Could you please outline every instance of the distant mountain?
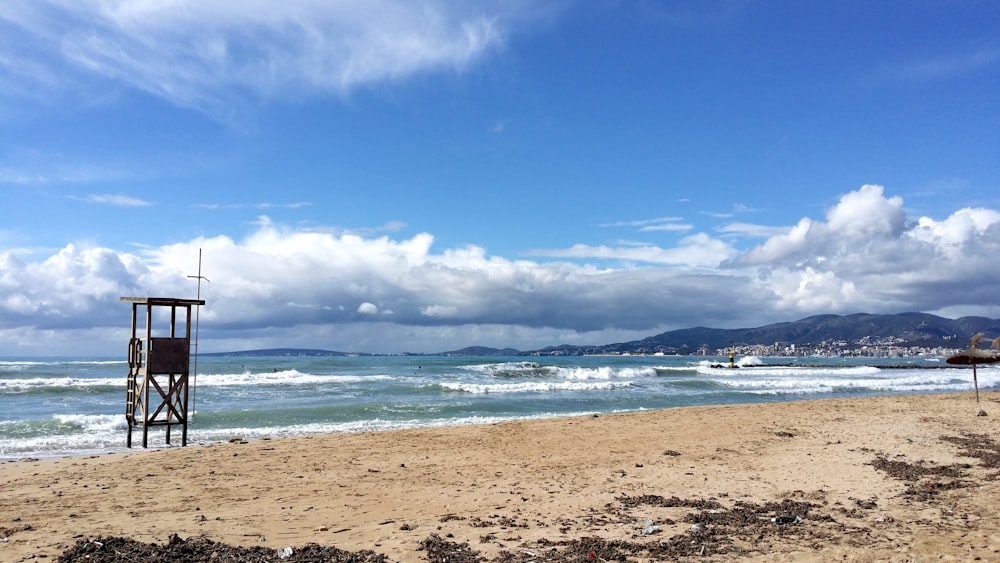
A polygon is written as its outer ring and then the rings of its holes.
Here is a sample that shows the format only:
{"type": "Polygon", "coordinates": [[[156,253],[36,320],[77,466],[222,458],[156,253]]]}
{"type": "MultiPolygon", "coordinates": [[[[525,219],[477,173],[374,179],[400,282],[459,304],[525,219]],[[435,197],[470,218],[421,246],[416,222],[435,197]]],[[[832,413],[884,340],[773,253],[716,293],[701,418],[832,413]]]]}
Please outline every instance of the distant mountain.
{"type": "Polygon", "coordinates": [[[210,353],[200,353],[199,356],[223,357],[245,357],[274,356],[337,356],[360,355],[369,355],[367,354],[349,354],[342,352],[314,349],[280,348],[273,348],[271,349],[262,349],[238,351],[210,353]]]}
{"type": "Polygon", "coordinates": [[[866,338],[872,341],[892,339],[898,346],[913,346],[959,348],[967,346],[972,335],[982,332],[990,339],[1000,335],[1000,320],[973,316],[951,319],[923,313],[907,313],[888,315],[859,313],[850,315],[818,315],[791,322],[776,323],[755,328],[729,329],[716,329],[699,327],[669,331],[637,341],[595,346],[560,346],[544,348],[530,353],[548,355],[606,354],[617,353],[646,353],[693,354],[703,347],[712,350],[735,345],[773,345],[777,343],[793,344],[799,347],[834,342],[856,343],[866,338]]]}
{"type": "Polygon", "coordinates": [[[472,346],[458,350],[440,353],[440,355],[453,356],[511,356],[522,355],[521,351],[511,348],[500,349],[480,346],[472,346]]]}

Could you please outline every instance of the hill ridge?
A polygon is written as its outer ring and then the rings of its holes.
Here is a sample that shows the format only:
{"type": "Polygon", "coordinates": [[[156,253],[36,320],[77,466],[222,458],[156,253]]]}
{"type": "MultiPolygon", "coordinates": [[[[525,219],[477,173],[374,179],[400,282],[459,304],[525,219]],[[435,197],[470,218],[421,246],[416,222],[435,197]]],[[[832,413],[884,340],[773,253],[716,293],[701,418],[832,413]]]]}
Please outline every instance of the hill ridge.
{"type": "Polygon", "coordinates": [[[972,336],[980,332],[990,339],[1000,336],[1000,320],[977,316],[966,316],[954,320],[927,313],[909,312],[894,314],[855,313],[846,315],[826,314],[813,315],[794,321],[784,321],[750,328],[722,329],[701,326],[668,331],[638,340],[603,345],[556,345],[534,350],[523,351],[512,348],[496,348],[485,346],[469,346],[456,350],[432,353],[417,353],[405,352],[394,354],[351,353],[319,349],[275,348],[226,352],[202,353],[201,356],[368,356],[372,355],[463,356],[576,355],[609,354],[672,354],[689,355],[731,347],[788,345],[800,348],[821,345],[892,345],[900,347],[916,347],[958,349],[967,347],[972,336]]]}

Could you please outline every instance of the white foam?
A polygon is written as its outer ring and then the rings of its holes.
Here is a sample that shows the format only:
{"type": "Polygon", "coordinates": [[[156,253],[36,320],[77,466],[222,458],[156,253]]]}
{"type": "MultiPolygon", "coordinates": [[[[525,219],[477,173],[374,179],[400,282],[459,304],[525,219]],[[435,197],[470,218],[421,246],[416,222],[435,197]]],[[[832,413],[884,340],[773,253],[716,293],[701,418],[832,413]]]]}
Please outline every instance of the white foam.
{"type": "Polygon", "coordinates": [[[292,369],[278,371],[253,373],[249,372],[221,374],[198,374],[197,379],[197,385],[223,387],[234,386],[273,385],[293,385],[355,383],[370,381],[384,381],[397,378],[387,375],[369,375],[365,376],[353,375],[321,375],[305,373],[292,369]]]}
{"type": "MultiPolygon", "coordinates": [[[[749,370],[709,369],[702,374],[720,385],[757,394],[809,394],[828,393],[835,390],[855,389],[869,391],[914,392],[936,392],[965,391],[972,385],[971,370],[968,374],[963,370],[884,370],[856,368],[810,368],[804,371],[800,368],[784,373],[779,369],[749,370]]],[[[1000,385],[1000,373],[996,370],[990,370],[979,374],[978,380],[981,390],[1000,385]]]]}
{"type": "Polygon", "coordinates": [[[94,387],[112,386],[125,386],[126,377],[116,378],[85,378],[63,377],[39,378],[15,379],[0,379],[0,392],[44,388],[94,387]]]}
{"type": "MultiPolygon", "coordinates": [[[[42,455],[69,455],[100,450],[119,448],[124,446],[124,434],[127,427],[124,415],[103,415],[55,414],[52,419],[68,427],[65,432],[48,433],[44,435],[0,439],[0,458],[11,458],[27,452],[35,456],[42,455]]],[[[12,424],[23,424],[23,421],[13,421],[12,424]]]]}
{"type": "Polygon", "coordinates": [[[9,368],[48,366],[75,365],[106,365],[125,364],[125,360],[67,360],[63,361],[23,360],[0,360],[0,367],[9,368]]]}
{"type": "MultiPolygon", "coordinates": [[[[226,387],[231,386],[331,384],[358,383],[369,381],[384,381],[396,378],[388,375],[318,375],[303,373],[293,369],[274,372],[214,374],[201,374],[191,377],[191,381],[200,386],[226,387]]],[[[108,378],[44,377],[13,379],[0,379],[0,393],[24,391],[46,388],[122,387],[126,386],[127,376],[108,378]]]]}
{"type": "Polygon", "coordinates": [[[90,433],[94,432],[98,433],[105,432],[120,432],[127,428],[126,418],[123,414],[115,415],[93,415],[71,414],[55,414],[52,418],[63,424],[79,427],[83,432],[90,433]]]}
{"type": "Polygon", "coordinates": [[[582,391],[605,390],[628,387],[632,384],[628,382],[591,382],[587,383],[559,381],[552,381],[548,382],[527,382],[508,384],[488,384],[445,382],[438,384],[444,388],[450,390],[476,394],[509,393],[520,393],[533,392],[540,393],[556,391],[582,391]]]}
{"type": "Polygon", "coordinates": [[[878,374],[883,370],[873,366],[852,366],[848,367],[826,366],[767,366],[739,368],[719,367],[711,367],[719,363],[704,363],[697,366],[695,370],[699,374],[716,376],[720,377],[724,376],[743,377],[779,376],[788,378],[801,377],[814,377],[818,375],[831,375],[835,376],[854,375],[873,375],[878,374]]]}

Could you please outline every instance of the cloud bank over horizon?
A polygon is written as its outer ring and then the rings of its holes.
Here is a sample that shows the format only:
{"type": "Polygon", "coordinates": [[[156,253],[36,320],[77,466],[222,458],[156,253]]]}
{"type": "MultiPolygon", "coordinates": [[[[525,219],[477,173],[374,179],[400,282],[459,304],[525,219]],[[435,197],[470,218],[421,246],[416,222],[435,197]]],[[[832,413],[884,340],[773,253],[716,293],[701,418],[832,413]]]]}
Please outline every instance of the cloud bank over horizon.
{"type": "Polygon", "coordinates": [[[946,217],[908,217],[901,197],[886,195],[882,186],[866,185],[843,195],[821,218],[805,218],[741,252],[724,233],[698,233],[685,238],[675,247],[575,247],[529,251],[536,259],[493,256],[480,246],[435,249],[431,232],[400,239],[298,229],[262,218],[252,233],[239,241],[220,234],[132,252],[73,243],[46,256],[15,250],[0,251],[0,354],[52,354],[64,346],[100,354],[114,354],[124,340],[129,314],[120,296],[194,297],[198,250],[204,254],[202,296],[208,301],[200,314],[202,351],[215,351],[288,346],[367,352],[438,352],[475,345],[532,349],[559,344],[607,344],[692,326],[749,327],[821,314],[928,312],[954,317],[965,315],[1000,316],[994,303],[995,258],[1000,250],[1000,210],[964,208],[946,217]]]}

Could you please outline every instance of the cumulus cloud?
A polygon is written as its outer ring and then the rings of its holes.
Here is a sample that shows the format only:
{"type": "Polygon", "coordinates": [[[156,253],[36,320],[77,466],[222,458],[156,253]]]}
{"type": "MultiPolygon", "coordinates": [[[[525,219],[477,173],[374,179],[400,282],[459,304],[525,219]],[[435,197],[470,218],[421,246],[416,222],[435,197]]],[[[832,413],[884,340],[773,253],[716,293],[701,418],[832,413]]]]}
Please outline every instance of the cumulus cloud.
{"type": "Polygon", "coordinates": [[[116,317],[107,305],[121,296],[135,294],[138,288],[148,282],[150,271],[137,256],[117,253],[106,248],[83,248],[70,244],[40,263],[24,262],[11,251],[0,253],[0,328],[29,326],[44,330],[55,329],[79,329],[112,324],[116,317]]]}
{"type": "Polygon", "coordinates": [[[858,191],[845,194],[838,204],[827,213],[827,228],[849,240],[860,240],[883,236],[896,236],[902,231],[905,221],[905,215],[902,208],[903,200],[898,195],[887,199],[883,194],[883,186],[864,185],[858,191]]]}
{"type": "Polygon", "coordinates": [[[888,198],[884,197],[884,187],[866,184],[856,191],[845,194],[837,204],[828,211],[825,222],[802,218],[794,227],[770,237],[761,245],[752,249],[738,259],[738,263],[750,265],[770,264],[788,260],[798,261],[822,258],[831,253],[835,254],[850,246],[856,250],[858,245],[870,245],[886,240],[898,239],[903,230],[906,221],[902,198],[895,196],[888,198]]]}
{"type": "Polygon", "coordinates": [[[450,0],[352,0],[335,2],[247,0],[239,3],[225,0],[180,0],[172,2],[149,2],[137,0],[13,0],[0,13],[0,34],[7,37],[5,52],[14,54],[0,56],[0,72],[17,80],[7,80],[11,88],[26,81],[48,91],[59,88],[61,75],[99,76],[163,98],[179,106],[222,114],[233,100],[246,96],[267,100],[330,93],[344,95],[357,87],[402,79],[427,71],[462,70],[504,45],[506,33],[502,10],[508,4],[455,2],[450,0]]]}
{"type": "Polygon", "coordinates": [[[200,290],[207,303],[200,315],[204,351],[293,345],[376,352],[434,352],[474,345],[537,347],[560,343],[611,343],[687,326],[756,326],[818,313],[929,311],[996,311],[995,257],[1000,255],[1000,212],[991,209],[965,208],[941,218],[907,218],[900,199],[873,185],[847,193],[820,219],[805,218],[743,253],[705,234],[691,235],[669,249],[651,245],[611,247],[582,245],[535,254],[533,261],[492,256],[479,246],[434,249],[434,237],[427,232],[403,239],[289,229],[262,216],[253,233],[240,241],[218,235],[130,253],[71,244],[37,262],[11,249],[0,254],[0,353],[15,354],[38,342],[77,341],[85,333],[95,354],[119,349],[129,314],[119,302],[121,296],[195,296],[198,252],[203,251],[206,281],[200,290]]]}
{"type": "MultiPolygon", "coordinates": [[[[1000,212],[995,210],[979,208],[963,208],[942,221],[937,221],[928,217],[921,217],[909,234],[913,238],[933,246],[939,250],[957,258],[960,253],[965,250],[966,243],[972,243],[977,240],[989,229],[1000,222],[1000,212]]],[[[980,252],[990,250],[981,248],[980,252]]],[[[971,252],[977,250],[970,248],[971,252]]]]}
{"type": "Polygon", "coordinates": [[[867,185],[845,195],[827,212],[826,221],[803,218],[794,226],[769,238],[726,264],[730,267],[755,269],[755,284],[772,290],[776,297],[775,306],[782,310],[798,312],[919,311],[943,310],[961,305],[967,307],[988,306],[996,301],[989,291],[994,275],[993,259],[1000,250],[1000,212],[987,209],[962,209],[942,220],[924,217],[909,222],[899,196],[886,197],[882,186],[867,185]]]}

